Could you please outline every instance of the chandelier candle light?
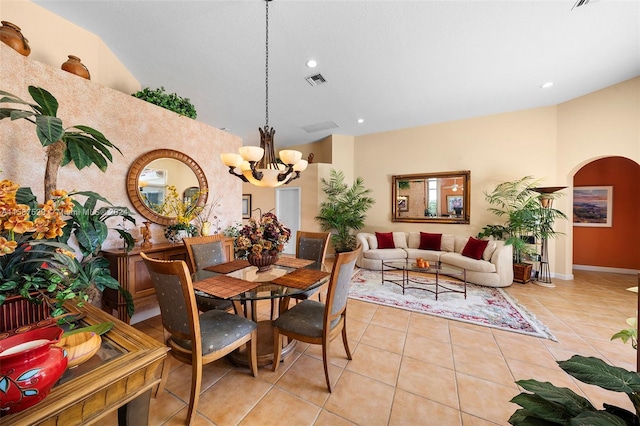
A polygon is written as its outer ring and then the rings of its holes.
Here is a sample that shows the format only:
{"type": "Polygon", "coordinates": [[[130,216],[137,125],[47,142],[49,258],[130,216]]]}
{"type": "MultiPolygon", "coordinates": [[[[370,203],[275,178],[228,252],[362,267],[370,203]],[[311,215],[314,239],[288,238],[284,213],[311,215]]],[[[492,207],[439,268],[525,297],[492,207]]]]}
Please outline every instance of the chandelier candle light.
{"type": "Polygon", "coordinates": [[[302,153],[295,150],[283,150],[279,151],[280,163],[276,158],[274,149],[273,140],[275,129],[269,126],[269,106],[268,102],[269,86],[268,82],[269,72],[269,4],[270,0],[265,0],[266,13],[265,74],[265,108],[266,118],[264,128],[259,128],[260,136],[260,147],[252,146],[244,146],[239,149],[239,154],[231,153],[221,153],[222,162],[229,167],[229,173],[251,184],[262,187],[277,187],[300,177],[300,173],[307,168],[308,162],[302,159],[302,153]]]}

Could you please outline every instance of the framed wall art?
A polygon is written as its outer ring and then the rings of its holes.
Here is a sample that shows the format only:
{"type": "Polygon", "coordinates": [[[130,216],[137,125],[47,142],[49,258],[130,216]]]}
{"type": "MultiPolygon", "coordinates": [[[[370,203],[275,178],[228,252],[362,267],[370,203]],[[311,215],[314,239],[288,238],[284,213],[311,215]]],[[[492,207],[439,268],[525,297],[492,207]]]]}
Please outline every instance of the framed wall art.
{"type": "Polygon", "coordinates": [[[612,227],[612,208],[613,186],[586,186],[584,187],[574,187],[573,194],[573,226],[599,227],[612,227]]]}
{"type": "Polygon", "coordinates": [[[249,219],[251,216],[252,207],[251,204],[251,194],[243,194],[242,197],[242,218],[245,219],[249,219]]]}
{"type": "Polygon", "coordinates": [[[461,196],[453,196],[449,195],[445,198],[447,199],[447,204],[448,212],[453,213],[454,211],[457,215],[462,210],[463,206],[463,197],[461,196]]]}
{"type": "Polygon", "coordinates": [[[405,212],[409,211],[409,196],[408,196],[402,195],[404,196],[398,196],[397,201],[398,212],[405,212]]]}

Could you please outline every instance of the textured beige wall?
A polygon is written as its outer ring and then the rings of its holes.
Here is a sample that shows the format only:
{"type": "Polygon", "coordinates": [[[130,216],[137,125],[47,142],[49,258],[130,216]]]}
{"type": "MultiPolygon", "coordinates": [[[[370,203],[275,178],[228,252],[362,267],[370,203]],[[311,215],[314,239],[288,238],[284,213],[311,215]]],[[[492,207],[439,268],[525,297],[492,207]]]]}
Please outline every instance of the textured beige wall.
{"type": "Polygon", "coordinates": [[[89,69],[92,81],[125,93],[130,94],[140,90],[140,84],[137,80],[97,36],[27,0],[0,0],[0,18],[19,26],[23,35],[28,39],[31,50],[29,58],[59,69],[70,54],[79,57],[84,65],[89,69]]]}
{"type": "MultiPolygon", "coordinates": [[[[59,101],[58,115],[66,127],[78,124],[86,125],[99,130],[122,151],[122,156],[115,151],[113,162],[105,173],[94,167],[77,170],[72,164],[60,169],[58,184],[60,188],[96,191],[116,205],[132,206],[128,199],[125,185],[128,168],[138,156],[152,150],[166,148],[183,152],[195,159],[205,172],[210,188],[210,195],[222,195],[220,212],[222,228],[241,217],[241,182],[228,174],[226,168],[220,161],[220,152],[236,151],[241,145],[241,138],[119,92],[18,54],[4,44],[0,44],[0,89],[14,94],[26,100],[30,98],[27,89],[28,85],[40,86],[51,92],[59,101]]],[[[41,200],[43,193],[43,182],[45,159],[45,151],[40,144],[33,125],[23,120],[14,121],[2,120],[0,126],[0,179],[13,179],[23,186],[30,186],[41,200]]],[[[153,225],[153,242],[164,240],[162,227],[153,225]]],[[[107,242],[108,247],[120,244],[114,234],[107,242]]],[[[143,216],[137,215],[140,226],[143,216]]]]}

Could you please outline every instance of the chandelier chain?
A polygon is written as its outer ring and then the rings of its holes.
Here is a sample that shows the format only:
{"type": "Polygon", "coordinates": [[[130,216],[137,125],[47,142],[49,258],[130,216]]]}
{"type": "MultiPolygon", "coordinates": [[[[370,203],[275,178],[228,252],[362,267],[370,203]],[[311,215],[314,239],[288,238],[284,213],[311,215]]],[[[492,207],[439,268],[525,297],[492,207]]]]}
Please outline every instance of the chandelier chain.
{"type": "Polygon", "coordinates": [[[266,39],[265,48],[265,118],[265,127],[268,127],[269,123],[269,0],[265,0],[266,8],[266,18],[265,23],[266,32],[265,41],[266,39]]]}

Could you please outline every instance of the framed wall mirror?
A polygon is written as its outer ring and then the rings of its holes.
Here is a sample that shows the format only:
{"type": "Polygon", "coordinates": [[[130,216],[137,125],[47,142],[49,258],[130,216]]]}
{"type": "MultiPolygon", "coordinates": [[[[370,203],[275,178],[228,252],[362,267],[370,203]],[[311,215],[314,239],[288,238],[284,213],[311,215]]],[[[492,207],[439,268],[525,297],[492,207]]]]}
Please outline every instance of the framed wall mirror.
{"type": "Polygon", "coordinates": [[[202,169],[192,158],[178,151],[167,149],[161,149],[148,152],[134,161],[129,170],[127,178],[127,192],[130,200],[136,210],[144,217],[150,221],[162,225],[168,225],[174,223],[175,217],[161,215],[159,207],[163,202],[168,192],[168,186],[175,186],[176,192],[184,197],[197,197],[196,204],[201,206],[206,203],[208,192],[207,180],[202,169]]]}
{"type": "Polygon", "coordinates": [[[453,171],[447,172],[400,175],[392,175],[392,222],[414,222],[466,224],[470,223],[470,171],[453,171]]]}

